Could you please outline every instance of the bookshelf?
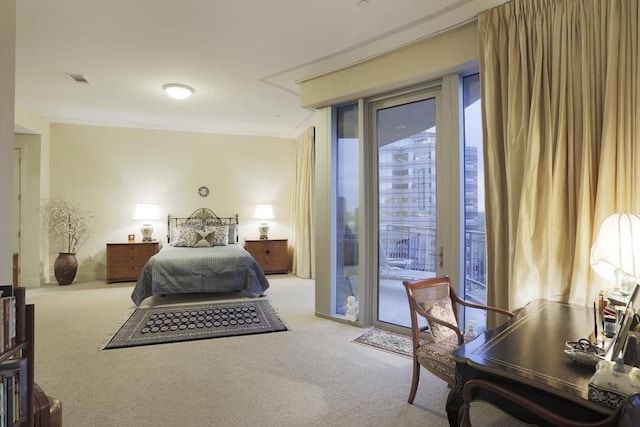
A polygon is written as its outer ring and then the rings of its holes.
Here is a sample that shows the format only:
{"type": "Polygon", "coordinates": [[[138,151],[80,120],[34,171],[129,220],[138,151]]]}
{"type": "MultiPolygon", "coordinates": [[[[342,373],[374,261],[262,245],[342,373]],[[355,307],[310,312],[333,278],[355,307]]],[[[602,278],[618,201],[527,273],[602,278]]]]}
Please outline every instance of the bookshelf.
{"type": "Polygon", "coordinates": [[[15,412],[15,417],[11,417],[4,425],[13,426],[34,426],[34,402],[33,398],[34,380],[34,304],[26,304],[25,288],[8,286],[0,286],[2,297],[13,297],[15,304],[14,315],[4,315],[5,311],[3,309],[3,339],[5,344],[0,353],[0,370],[3,380],[0,384],[3,390],[0,402],[0,416],[7,417],[15,412]],[[16,385],[19,389],[19,393],[14,393],[8,396],[5,392],[9,386],[5,384],[5,379],[7,384],[11,383],[11,375],[16,375],[16,385]],[[13,326],[14,342],[4,338],[5,331],[11,331],[13,326]],[[15,400],[10,410],[6,406],[15,400]],[[5,325],[8,320],[11,325],[5,325]]]}

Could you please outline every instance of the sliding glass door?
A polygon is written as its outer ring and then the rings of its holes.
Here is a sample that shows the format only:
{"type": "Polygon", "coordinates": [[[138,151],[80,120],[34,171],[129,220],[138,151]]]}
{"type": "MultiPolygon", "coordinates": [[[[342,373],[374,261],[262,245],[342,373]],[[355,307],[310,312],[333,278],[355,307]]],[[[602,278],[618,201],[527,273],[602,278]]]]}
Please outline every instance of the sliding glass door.
{"type": "Polygon", "coordinates": [[[375,146],[377,158],[378,277],[377,286],[377,321],[405,327],[410,327],[409,309],[402,281],[435,276],[438,259],[436,228],[437,211],[436,148],[437,143],[436,114],[437,91],[428,91],[413,95],[402,96],[372,104],[372,112],[375,146]]]}
{"type": "MultiPolygon", "coordinates": [[[[358,320],[364,324],[399,330],[410,326],[409,311],[403,281],[445,275],[451,277],[460,295],[479,302],[486,301],[482,134],[478,74],[448,75],[435,82],[336,107],[334,108],[332,166],[335,213],[333,219],[335,252],[333,304],[336,315],[347,317],[347,305],[351,295],[355,300],[358,320]]],[[[481,329],[486,319],[469,310],[462,313],[463,321],[471,320],[481,329]]]]}

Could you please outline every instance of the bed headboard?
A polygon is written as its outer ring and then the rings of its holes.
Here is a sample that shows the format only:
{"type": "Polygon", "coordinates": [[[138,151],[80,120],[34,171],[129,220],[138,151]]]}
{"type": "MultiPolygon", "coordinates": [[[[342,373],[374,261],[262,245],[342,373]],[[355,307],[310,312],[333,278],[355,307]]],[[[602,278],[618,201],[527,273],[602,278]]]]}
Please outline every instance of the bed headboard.
{"type": "MultiPolygon", "coordinates": [[[[167,240],[168,244],[172,242],[172,230],[173,230],[180,226],[186,225],[204,229],[207,226],[232,225],[239,225],[238,214],[232,217],[219,217],[211,210],[207,208],[199,208],[192,213],[189,217],[184,218],[174,217],[169,214],[167,220],[168,229],[167,240]]],[[[239,241],[237,233],[236,234],[236,243],[239,241]]]]}

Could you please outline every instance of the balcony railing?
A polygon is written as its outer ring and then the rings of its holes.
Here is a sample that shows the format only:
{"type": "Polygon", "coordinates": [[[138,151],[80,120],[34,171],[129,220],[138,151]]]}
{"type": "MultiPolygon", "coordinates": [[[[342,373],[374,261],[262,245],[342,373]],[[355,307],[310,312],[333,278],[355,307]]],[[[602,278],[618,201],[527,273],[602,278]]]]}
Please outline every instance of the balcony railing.
{"type": "MultiPolygon", "coordinates": [[[[435,274],[437,261],[436,232],[435,227],[425,227],[387,224],[380,227],[379,236],[380,243],[387,257],[411,260],[410,269],[435,274]]],[[[465,235],[465,274],[464,285],[466,299],[481,303],[486,303],[486,241],[484,231],[466,230],[465,235]]]]}

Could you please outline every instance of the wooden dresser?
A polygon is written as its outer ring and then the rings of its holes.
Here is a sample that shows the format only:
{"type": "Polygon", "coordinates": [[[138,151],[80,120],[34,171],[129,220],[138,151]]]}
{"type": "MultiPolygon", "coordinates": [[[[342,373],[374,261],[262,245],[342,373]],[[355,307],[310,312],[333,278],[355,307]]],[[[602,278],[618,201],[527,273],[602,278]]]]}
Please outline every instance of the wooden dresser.
{"type": "Polygon", "coordinates": [[[107,243],[107,283],[131,281],[136,281],[142,268],[149,259],[159,251],[159,241],[152,241],[150,242],[120,243],[107,243]]]}
{"type": "Polygon", "coordinates": [[[245,248],[256,260],[263,270],[265,274],[276,273],[288,273],[288,239],[262,239],[260,240],[245,240],[245,248]]]}

